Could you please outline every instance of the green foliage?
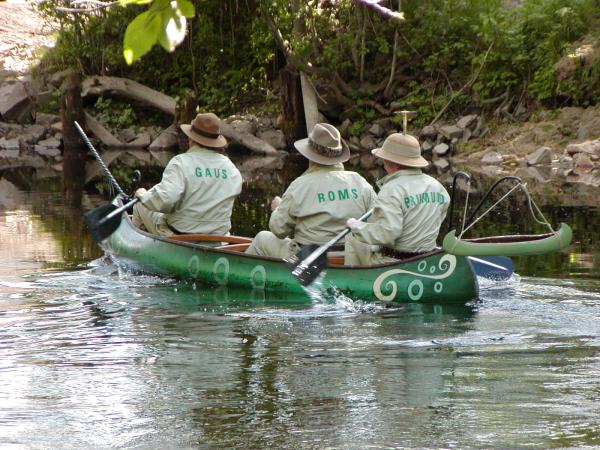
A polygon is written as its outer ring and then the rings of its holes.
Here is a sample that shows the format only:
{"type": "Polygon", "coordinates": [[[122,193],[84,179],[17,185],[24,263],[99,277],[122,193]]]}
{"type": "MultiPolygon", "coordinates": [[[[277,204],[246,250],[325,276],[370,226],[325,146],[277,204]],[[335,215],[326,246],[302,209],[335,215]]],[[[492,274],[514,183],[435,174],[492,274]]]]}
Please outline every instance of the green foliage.
{"type": "Polygon", "coordinates": [[[367,113],[376,111],[364,101],[374,101],[384,106],[393,101],[418,112],[417,123],[427,123],[444,109],[446,116],[458,115],[469,109],[495,109],[505,99],[527,103],[541,102],[549,108],[567,100],[573,104],[594,104],[600,95],[600,63],[576,64],[568,77],[558,79],[556,67],[559,60],[576,49],[598,20],[600,7],[595,0],[524,0],[520,6],[507,8],[502,0],[407,0],[401,3],[406,20],[401,23],[389,20],[355,1],[315,2],[309,0],[257,2],[194,0],[155,0],[148,6],[140,6],[145,0],[121,0],[127,7],[102,10],[95,16],[66,15],[56,10],[59,0],[45,0],[41,8],[61,21],[60,40],[47,61],[48,67],[74,66],[84,72],[129,77],[174,96],[193,89],[202,108],[224,115],[262,101],[272,93],[272,82],[285,61],[264,18],[270,17],[302,68],[310,66],[316,84],[331,85],[338,77],[345,81],[344,94],[357,104],[359,122],[368,120],[367,113]],[[390,91],[384,92],[391,72],[392,55],[396,57],[395,78],[390,91]]]}
{"type": "Polygon", "coordinates": [[[131,105],[128,103],[110,98],[99,97],[94,104],[94,111],[95,117],[103,123],[114,129],[118,129],[120,130],[131,127],[139,123],[138,119],[131,105]]]}

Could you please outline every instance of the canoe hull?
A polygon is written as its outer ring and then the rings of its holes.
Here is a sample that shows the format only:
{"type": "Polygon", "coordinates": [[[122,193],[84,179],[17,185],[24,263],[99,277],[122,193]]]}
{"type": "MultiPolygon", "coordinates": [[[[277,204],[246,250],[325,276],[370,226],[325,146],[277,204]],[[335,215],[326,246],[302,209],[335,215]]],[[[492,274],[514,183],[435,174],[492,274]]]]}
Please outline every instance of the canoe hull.
{"type": "MultiPolygon", "coordinates": [[[[156,237],[135,228],[125,214],[119,228],[101,244],[109,254],[131,267],[148,273],[161,274],[183,279],[195,280],[203,284],[260,290],[305,296],[307,292],[290,273],[286,265],[280,259],[255,256],[156,237]]],[[[476,298],[478,294],[477,278],[467,257],[452,255],[440,251],[419,259],[373,267],[329,267],[323,278],[315,283],[319,291],[329,293],[341,293],[354,300],[393,302],[410,302],[463,304],[476,298]]]]}

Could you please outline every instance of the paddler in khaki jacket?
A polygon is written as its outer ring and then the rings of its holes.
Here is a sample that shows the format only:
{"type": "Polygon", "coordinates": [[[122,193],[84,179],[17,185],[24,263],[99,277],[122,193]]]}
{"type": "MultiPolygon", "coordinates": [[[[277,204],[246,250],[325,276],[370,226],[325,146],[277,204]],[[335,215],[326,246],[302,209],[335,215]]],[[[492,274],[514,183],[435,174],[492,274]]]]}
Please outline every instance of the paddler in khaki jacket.
{"type": "Polygon", "coordinates": [[[350,158],[349,149],[342,140],[339,132],[333,125],[318,122],[314,127],[308,138],[296,141],[294,145],[299,152],[309,160],[309,168],[302,175],[292,182],[281,198],[275,197],[270,205],[273,210],[269,223],[270,231],[260,231],[246,252],[258,255],[286,258],[296,253],[300,245],[325,243],[344,229],[347,217],[361,215],[369,209],[375,197],[375,192],[369,183],[361,176],[355,172],[345,171],[342,163],[350,158]]]}
{"type": "Polygon", "coordinates": [[[222,152],[228,141],[220,134],[220,119],[213,113],[201,113],[196,116],[192,123],[181,125],[181,129],[189,137],[189,149],[185,153],[174,156],[169,162],[163,173],[161,182],[148,190],[141,188],[136,191],[135,196],[141,200],[134,206],[133,217],[133,224],[159,236],[169,236],[177,234],[197,233],[219,235],[226,235],[232,226],[230,220],[235,197],[241,193],[242,179],[239,169],[222,152]]]}
{"type": "Polygon", "coordinates": [[[345,223],[351,231],[346,240],[345,251],[345,265],[370,265],[394,261],[432,250],[436,247],[436,241],[440,227],[446,215],[450,199],[449,194],[440,182],[420,171],[429,164],[421,155],[420,144],[416,138],[408,134],[394,133],[387,138],[381,148],[374,149],[372,153],[377,157],[382,158],[387,175],[378,182],[380,190],[374,203],[374,212],[365,223],[352,218],[345,223]]]}

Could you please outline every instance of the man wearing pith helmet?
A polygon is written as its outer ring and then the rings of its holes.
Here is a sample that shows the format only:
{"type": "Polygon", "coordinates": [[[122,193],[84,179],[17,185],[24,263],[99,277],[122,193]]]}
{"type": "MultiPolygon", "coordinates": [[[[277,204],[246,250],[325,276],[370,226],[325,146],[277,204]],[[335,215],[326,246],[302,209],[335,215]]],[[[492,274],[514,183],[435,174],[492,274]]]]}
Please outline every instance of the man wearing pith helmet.
{"type": "Polygon", "coordinates": [[[420,144],[416,138],[408,134],[394,133],[385,140],[383,146],[372,151],[373,155],[382,159],[387,175],[378,182],[380,190],[374,203],[374,212],[366,222],[360,222],[353,218],[348,219],[346,225],[352,230],[346,239],[345,254],[345,264],[350,265],[370,265],[394,261],[432,250],[436,247],[436,241],[440,227],[446,215],[450,199],[449,194],[440,182],[420,171],[429,164],[421,155],[420,144]]]}
{"type": "Polygon", "coordinates": [[[275,197],[271,204],[272,212],[269,223],[270,231],[260,231],[246,252],[257,255],[286,258],[295,253],[301,245],[316,244],[324,244],[344,229],[347,217],[361,215],[369,209],[375,197],[375,192],[369,183],[357,173],[344,170],[343,162],[349,159],[350,153],[338,130],[332,125],[325,123],[317,123],[307,138],[294,142],[297,151],[309,160],[309,167],[303,174],[292,182],[281,198],[275,197]]]}
{"type": "Polygon", "coordinates": [[[228,141],[220,133],[220,119],[213,113],[199,113],[190,124],[181,124],[181,130],[187,135],[189,148],[185,153],[177,155],[170,160],[163,173],[161,182],[148,190],[141,188],[136,191],[135,196],[141,200],[134,207],[133,221],[135,225],[157,235],[166,236],[191,233],[226,235],[232,226],[230,220],[235,197],[241,193],[242,179],[240,172],[223,152],[228,141]]]}

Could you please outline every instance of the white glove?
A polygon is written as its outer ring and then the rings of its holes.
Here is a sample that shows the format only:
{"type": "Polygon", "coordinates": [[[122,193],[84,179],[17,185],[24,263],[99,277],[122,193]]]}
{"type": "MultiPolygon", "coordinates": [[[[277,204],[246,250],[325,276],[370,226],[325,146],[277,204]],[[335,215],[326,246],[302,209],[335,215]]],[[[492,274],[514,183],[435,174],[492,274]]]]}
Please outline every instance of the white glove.
{"type": "Polygon", "coordinates": [[[135,197],[139,198],[144,195],[147,191],[145,188],[140,188],[136,190],[134,196],[135,197]]]}
{"type": "Polygon", "coordinates": [[[360,221],[354,218],[349,218],[346,223],[346,227],[352,229],[352,227],[356,224],[360,222],[360,221]]]}
{"type": "Polygon", "coordinates": [[[271,204],[271,210],[273,211],[278,208],[282,200],[281,197],[277,196],[275,196],[272,201],[271,204]]]}

